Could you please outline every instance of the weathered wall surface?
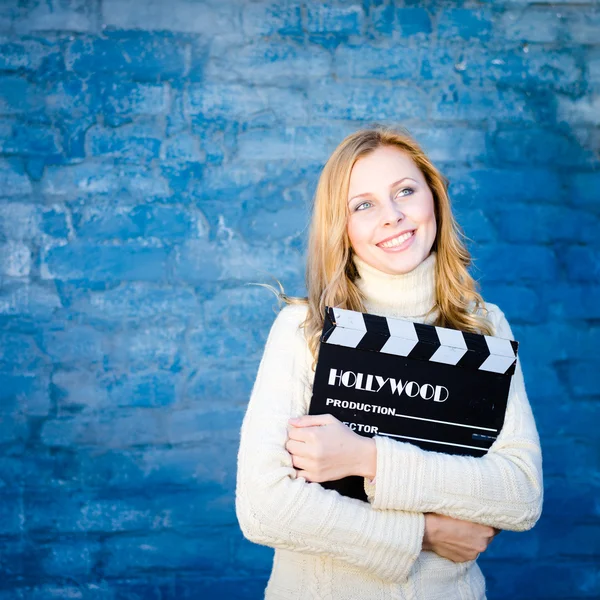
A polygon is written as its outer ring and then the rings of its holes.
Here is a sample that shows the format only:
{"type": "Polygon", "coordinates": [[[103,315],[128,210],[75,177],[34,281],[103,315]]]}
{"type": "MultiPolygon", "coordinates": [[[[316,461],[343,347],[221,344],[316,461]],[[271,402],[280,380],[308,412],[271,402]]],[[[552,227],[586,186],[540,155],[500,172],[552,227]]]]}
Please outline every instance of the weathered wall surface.
{"type": "Polygon", "coordinates": [[[533,532],[500,535],[480,562],[488,578],[490,599],[592,598],[600,595],[599,445],[600,201],[600,7],[595,1],[351,2],[128,0],[4,0],[0,12],[0,599],[95,598],[101,599],[260,598],[272,553],[242,540],[233,506],[238,430],[273,314],[273,298],[263,289],[244,285],[277,276],[291,294],[303,292],[303,252],[309,203],[322,162],[347,133],[375,122],[403,124],[422,142],[449,178],[456,212],[469,237],[485,298],[503,307],[521,344],[524,373],[543,442],[546,482],[545,512],[533,532]]]}

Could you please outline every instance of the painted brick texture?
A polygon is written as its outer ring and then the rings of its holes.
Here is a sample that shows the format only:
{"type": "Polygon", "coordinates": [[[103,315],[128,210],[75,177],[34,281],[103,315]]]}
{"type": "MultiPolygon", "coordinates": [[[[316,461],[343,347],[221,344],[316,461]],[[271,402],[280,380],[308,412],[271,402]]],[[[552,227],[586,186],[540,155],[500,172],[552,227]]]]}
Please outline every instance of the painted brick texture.
{"type": "Polygon", "coordinates": [[[122,599],[261,598],[273,553],[243,540],[234,513],[235,465],[239,428],[276,306],[266,290],[246,284],[280,278],[289,294],[301,294],[309,205],[323,161],[347,133],[377,123],[404,125],[419,139],[451,182],[451,200],[468,237],[484,297],[504,309],[519,340],[526,382],[542,439],[545,470],[545,510],[539,525],[529,533],[500,535],[481,559],[491,599],[583,599],[600,597],[600,477],[598,424],[600,417],[600,3],[594,0],[450,2],[209,0],[5,0],[0,9],[0,600],[61,598],[122,599]]]}

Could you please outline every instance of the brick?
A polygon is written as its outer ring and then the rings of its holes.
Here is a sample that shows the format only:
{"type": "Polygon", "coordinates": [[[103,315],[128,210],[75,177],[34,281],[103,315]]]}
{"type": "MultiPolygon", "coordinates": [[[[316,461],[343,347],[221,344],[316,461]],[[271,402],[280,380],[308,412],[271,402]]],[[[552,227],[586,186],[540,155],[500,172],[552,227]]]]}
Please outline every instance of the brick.
{"type": "Polygon", "coordinates": [[[424,93],[413,87],[407,87],[380,85],[375,85],[367,87],[336,83],[333,85],[323,85],[309,91],[309,99],[310,113],[321,118],[352,120],[392,120],[396,118],[403,118],[407,120],[427,118],[427,99],[424,93]]]}
{"type": "Polygon", "coordinates": [[[562,598],[593,598],[599,590],[597,573],[589,565],[573,563],[568,565],[536,563],[535,565],[526,564],[530,561],[524,561],[517,566],[511,564],[510,569],[503,572],[497,565],[486,575],[489,580],[490,595],[496,590],[500,596],[504,593],[516,600],[526,600],[535,597],[551,600],[562,598]]]}
{"type": "Polygon", "coordinates": [[[112,406],[152,407],[165,407],[174,404],[178,398],[177,388],[178,388],[176,375],[172,373],[159,372],[155,373],[133,375],[129,376],[126,381],[117,385],[112,385],[109,392],[112,406]]]}
{"type": "Polygon", "coordinates": [[[536,129],[526,131],[514,129],[497,132],[493,140],[493,152],[498,163],[521,165],[525,162],[535,165],[550,165],[571,166],[580,164],[585,161],[584,156],[585,152],[573,138],[568,134],[550,130],[536,129]]]}
{"type": "Polygon", "coordinates": [[[492,565],[495,559],[507,559],[530,560],[536,558],[541,554],[540,548],[543,543],[543,538],[540,532],[539,523],[533,530],[522,532],[502,531],[502,534],[495,537],[485,553],[485,556],[492,565]]]}
{"type": "Polygon", "coordinates": [[[78,577],[85,578],[91,575],[101,547],[100,543],[89,540],[85,541],[47,544],[43,545],[37,549],[38,553],[42,556],[42,564],[44,572],[52,577],[61,577],[65,572],[70,574],[71,577],[78,577]]]}
{"type": "Polygon", "coordinates": [[[23,529],[23,514],[22,499],[20,495],[8,494],[5,492],[1,495],[0,508],[0,535],[18,535],[22,533],[23,529]]]}
{"type": "Polygon", "coordinates": [[[114,206],[112,202],[108,205],[99,202],[91,206],[85,205],[73,211],[73,225],[76,235],[81,239],[89,241],[96,240],[100,241],[111,240],[131,240],[143,237],[143,224],[136,216],[135,207],[127,206],[114,206]]]}
{"type": "Polygon", "coordinates": [[[455,216],[463,229],[466,235],[476,243],[487,243],[495,241],[498,239],[497,231],[488,216],[481,210],[462,210],[457,207],[454,212],[455,216]]]}
{"type": "Polygon", "coordinates": [[[185,68],[185,56],[183,47],[171,33],[150,33],[142,31],[116,32],[105,33],[106,38],[79,38],[70,43],[67,49],[65,60],[68,67],[76,73],[87,74],[107,72],[125,74],[139,81],[168,80],[183,76],[185,68]]]}
{"type": "Polygon", "coordinates": [[[65,365],[88,365],[103,362],[110,348],[109,336],[105,333],[84,325],[73,325],[63,329],[51,329],[43,332],[41,345],[44,353],[50,357],[54,363],[65,365]]]}
{"type": "Polygon", "coordinates": [[[563,439],[557,443],[556,439],[551,439],[542,440],[545,464],[545,475],[551,477],[555,477],[567,474],[574,479],[583,478],[588,474],[597,468],[597,450],[591,442],[591,440],[581,441],[568,439],[563,439]]]}
{"type": "Polygon", "coordinates": [[[600,488],[598,482],[587,477],[576,479],[569,476],[569,483],[565,480],[570,474],[563,474],[562,476],[552,477],[545,477],[545,497],[544,514],[549,517],[561,519],[564,517],[564,511],[575,502],[578,506],[578,515],[581,520],[600,517],[600,504],[597,499],[600,488]],[[571,484],[577,481],[576,491],[571,484]]]}
{"type": "Polygon", "coordinates": [[[69,223],[67,215],[62,209],[50,209],[44,211],[42,214],[42,219],[41,228],[44,233],[52,237],[59,238],[67,238],[70,232],[69,223]]]}
{"type": "Polygon", "coordinates": [[[514,41],[521,41],[543,43],[553,43],[559,41],[562,36],[563,24],[563,16],[562,12],[550,11],[544,8],[535,7],[524,12],[521,10],[509,10],[502,15],[499,24],[499,28],[507,39],[514,41]]]}
{"type": "Polygon", "coordinates": [[[387,81],[408,80],[417,76],[422,58],[422,52],[411,47],[398,45],[391,48],[363,45],[359,46],[341,46],[334,52],[334,74],[341,79],[379,79],[387,81]]]}
{"type": "Polygon", "coordinates": [[[498,284],[486,284],[482,291],[484,299],[499,306],[503,311],[511,324],[515,322],[536,323],[544,319],[546,315],[540,296],[536,293],[537,289],[533,289],[520,285],[498,284]]]}
{"type": "Polygon", "coordinates": [[[395,11],[396,23],[400,30],[402,37],[408,37],[417,35],[426,36],[432,33],[432,23],[430,14],[425,8],[409,7],[398,7],[395,11]]]}
{"type": "Polygon", "coordinates": [[[468,162],[480,160],[487,154],[485,132],[472,128],[451,127],[447,128],[426,128],[413,127],[410,132],[427,153],[431,160],[435,162],[468,162]]]}
{"type": "Polygon", "coordinates": [[[126,448],[132,446],[159,444],[166,442],[166,435],[163,414],[156,410],[134,407],[127,411],[121,410],[116,414],[109,413],[100,415],[75,417],[68,417],[46,421],[41,431],[41,439],[44,444],[51,447],[80,446],[111,448],[126,448]]]}
{"type": "Polygon", "coordinates": [[[326,160],[328,156],[344,137],[350,133],[352,128],[344,125],[334,125],[318,127],[314,126],[287,128],[283,130],[263,130],[259,129],[246,131],[238,136],[238,156],[243,160],[290,160],[299,159],[326,160]]]}
{"type": "Polygon", "coordinates": [[[230,368],[228,359],[219,362],[211,367],[205,366],[196,373],[189,384],[188,395],[193,402],[231,403],[236,402],[244,403],[249,399],[252,387],[255,380],[260,358],[256,357],[254,362],[250,361],[248,365],[242,365],[234,369],[230,368]]]}
{"type": "Polygon", "coordinates": [[[114,158],[120,161],[138,164],[147,162],[158,157],[163,133],[159,125],[151,122],[142,122],[138,121],[134,124],[129,124],[114,128],[110,127],[92,126],[86,134],[86,144],[89,156],[97,156],[114,158]]]}
{"type": "Polygon", "coordinates": [[[565,11],[561,11],[561,15],[564,19],[566,32],[565,36],[572,44],[585,45],[592,45],[597,44],[598,32],[600,25],[600,13],[596,2],[596,6],[591,10],[582,10],[575,5],[572,10],[565,11]]]}
{"type": "Polygon", "coordinates": [[[176,444],[209,441],[233,441],[237,440],[243,417],[243,412],[239,407],[228,410],[212,406],[214,408],[196,408],[187,410],[175,411],[171,414],[169,425],[171,443],[176,444]]]}
{"type": "Polygon", "coordinates": [[[600,366],[600,361],[592,359],[586,361],[582,360],[566,365],[566,371],[570,388],[573,395],[577,397],[582,396],[600,396],[600,386],[598,382],[598,370],[600,366]]]}
{"type": "Polygon", "coordinates": [[[0,194],[3,196],[13,196],[28,195],[32,193],[32,188],[31,183],[28,177],[25,173],[22,164],[19,160],[11,159],[13,160],[0,160],[0,194]]]}
{"type": "MultiPolygon", "coordinates": [[[[111,354],[111,362],[114,361],[115,365],[126,364],[131,373],[146,370],[150,364],[156,368],[174,373],[182,369],[182,360],[180,349],[184,343],[184,324],[175,324],[171,318],[167,323],[161,323],[157,326],[151,326],[147,324],[136,326],[131,330],[127,330],[116,335],[114,339],[114,350],[111,354]]],[[[140,381],[128,380],[130,384],[140,385],[148,375],[140,375],[140,381]]],[[[166,374],[156,374],[161,377],[166,374]]]]}
{"type": "Polygon", "coordinates": [[[268,573],[260,577],[255,576],[247,577],[218,577],[210,578],[206,577],[199,581],[178,581],[176,589],[177,597],[193,598],[194,594],[202,594],[208,597],[222,597],[224,598],[233,597],[240,600],[252,600],[263,596],[267,585],[268,573]]]}
{"type": "Polygon", "coordinates": [[[51,159],[53,156],[62,154],[62,146],[59,133],[54,128],[45,126],[32,124],[28,123],[26,124],[13,119],[0,121],[0,129],[3,138],[0,142],[0,151],[4,154],[8,155],[27,156],[44,156],[51,159]]]}
{"type": "Polygon", "coordinates": [[[597,233],[600,229],[600,221],[596,216],[584,211],[561,206],[529,205],[511,204],[510,208],[504,207],[495,210],[492,218],[497,228],[500,237],[504,242],[549,244],[557,242],[594,244],[597,238],[597,233]]]}
{"type": "Polygon", "coordinates": [[[51,0],[47,2],[29,2],[25,4],[26,10],[22,20],[17,21],[16,26],[19,33],[26,33],[38,31],[58,30],[74,32],[92,32],[98,30],[98,24],[94,5],[84,0],[51,0]]]}
{"type": "Polygon", "coordinates": [[[34,205],[17,202],[13,202],[0,205],[0,234],[4,239],[21,240],[27,240],[35,238],[39,232],[39,227],[40,217],[38,208],[34,205]]]}
{"type": "Polygon", "coordinates": [[[26,335],[22,333],[0,332],[0,369],[3,371],[15,372],[16,371],[27,373],[43,366],[44,361],[33,336],[26,335]]]}
{"type": "MultiPolygon", "coordinates": [[[[15,433],[17,437],[25,435],[26,416],[46,416],[51,409],[51,400],[49,392],[49,381],[47,376],[38,369],[34,374],[25,374],[21,372],[13,373],[0,373],[0,410],[13,415],[15,419],[15,433]],[[14,407],[18,407],[20,414],[15,416],[14,407]]],[[[17,361],[13,356],[12,362],[9,355],[9,362],[20,367],[19,371],[28,360],[35,362],[39,361],[35,354],[36,350],[28,345],[29,340],[19,338],[18,334],[3,334],[7,336],[7,348],[14,350],[15,346],[23,348],[25,356],[19,356],[17,361]]],[[[9,417],[4,425],[7,429],[11,421],[9,417]]]]}
{"type": "Polygon", "coordinates": [[[537,362],[544,361],[549,364],[559,361],[584,360],[594,355],[594,349],[598,343],[594,339],[598,333],[597,328],[584,325],[577,325],[570,323],[545,323],[532,326],[519,326],[519,332],[524,344],[523,351],[537,362]]]}
{"type": "Polygon", "coordinates": [[[448,38],[453,40],[457,38],[468,40],[474,38],[480,40],[485,40],[490,37],[492,30],[492,14],[486,10],[474,10],[462,8],[453,8],[442,11],[438,18],[438,24],[437,28],[438,36],[442,39],[448,38]]]}
{"type": "Polygon", "coordinates": [[[531,101],[526,95],[515,90],[493,89],[452,86],[447,89],[440,90],[439,100],[433,103],[431,113],[433,118],[441,120],[479,121],[490,120],[501,122],[532,122],[536,120],[536,114],[531,105],[531,101]]]}
{"type": "MultiPolygon", "coordinates": [[[[572,439],[583,442],[590,440],[595,436],[597,419],[600,415],[600,408],[599,403],[594,401],[586,402],[582,399],[573,399],[556,405],[552,412],[539,410],[536,414],[536,423],[541,436],[551,440],[553,436],[572,439]]],[[[580,515],[585,518],[585,514],[580,515]]]]}
{"type": "Polygon", "coordinates": [[[337,6],[325,5],[315,2],[309,2],[306,8],[305,29],[311,33],[334,33],[337,35],[360,35],[362,31],[364,22],[364,14],[362,6],[358,4],[347,6],[337,6]]]}
{"type": "Polygon", "coordinates": [[[144,10],[140,12],[137,0],[104,0],[102,4],[102,20],[105,25],[127,30],[131,29],[186,32],[204,34],[212,36],[220,33],[227,34],[240,29],[241,9],[238,3],[228,3],[206,4],[202,2],[189,2],[185,0],[174,0],[167,5],[161,0],[148,0],[144,5],[144,10]]]}
{"type": "Polygon", "coordinates": [[[490,211],[506,202],[506,189],[518,189],[518,202],[537,202],[547,204],[557,204],[563,202],[562,181],[558,173],[550,167],[542,168],[533,166],[525,170],[515,167],[475,169],[456,168],[444,170],[450,179],[450,191],[451,197],[465,207],[478,208],[484,204],[490,211]]]}
{"type": "Polygon", "coordinates": [[[301,11],[301,7],[291,0],[284,2],[265,2],[246,4],[242,5],[242,30],[246,36],[252,36],[259,35],[266,36],[270,36],[276,34],[283,36],[301,36],[303,32],[302,28],[301,11]]]}
{"type": "Polygon", "coordinates": [[[598,281],[600,274],[600,252],[599,248],[579,246],[573,246],[566,248],[562,256],[569,279],[576,281],[593,283],[598,281]]]}
{"type": "Polygon", "coordinates": [[[216,38],[211,48],[211,55],[205,70],[205,78],[208,83],[242,82],[257,85],[290,85],[296,87],[304,81],[318,81],[330,74],[331,68],[331,59],[329,53],[323,49],[301,47],[287,43],[266,41],[258,41],[250,43],[243,43],[224,38],[220,39],[216,38]],[[230,60],[233,55],[235,60],[230,60]]]}
{"type": "Polygon", "coordinates": [[[598,212],[600,208],[599,195],[598,191],[600,183],[600,172],[587,172],[582,173],[572,173],[568,179],[568,186],[569,196],[574,205],[598,212]]]}
{"type": "Polygon", "coordinates": [[[209,535],[188,538],[170,533],[164,533],[150,538],[143,536],[127,536],[111,537],[106,540],[103,546],[103,550],[106,557],[104,572],[110,576],[130,576],[136,573],[152,572],[158,568],[168,571],[179,569],[207,570],[223,564],[227,561],[227,545],[223,543],[223,536],[209,535]]]}
{"type": "Polygon", "coordinates": [[[303,235],[306,230],[306,224],[309,220],[309,215],[306,206],[298,204],[289,204],[277,211],[262,210],[251,213],[241,224],[240,230],[246,240],[251,241],[271,243],[280,240],[288,240],[303,235]]]}
{"type": "Polygon", "coordinates": [[[554,318],[561,319],[596,319],[600,318],[600,286],[592,281],[591,283],[556,282],[552,285],[542,289],[541,294],[546,299],[549,314],[554,318]]]}
{"type": "Polygon", "coordinates": [[[134,243],[117,246],[107,246],[75,243],[64,246],[58,246],[47,249],[44,254],[42,269],[42,278],[47,279],[68,280],[87,279],[93,281],[158,281],[167,279],[167,269],[168,251],[161,247],[153,247],[134,243]]]}
{"type": "Polygon", "coordinates": [[[565,97],[558,97],[557,117],[559,121],[563,121],[569,123],[592,125],[596,126],[600,124],[600,93],[593,95],[589,94],[576,100],[565,97]]]}
{"type": "Polygon", "coordinates": [[[264,88],[258,89],[253,85],[227,84],[212,84],[191,85],[187,92],[185,101],[186,111],[193,115],[201,115],[212,120],[218,116],[228,118],[236,117],[241,120],[251,120],[264,113],[273,113],[277,118],[295,119],[305,119],[308,113],[303,93],[295,90],[288,90],[277,88],[264,88]]]}
{"type": "Polygon", "coordinates": [[[57,410],[59,415],[66,415],[90,412],[91,413],[103,409],[107,409],[111,406],[107,389],[111,384],[110,378],[97,371],[85,369],[57,369],[52,376],[52,386],[57,410]]]}
{"type": "Polygon", "coordinates": [[[0,289],[0,314],[8,316],[27,315],[39,320],[52,318],[55,311],[61,308],[61,302],[56,290],[52,287],[37,283],[32,283],[24,281],[12,281],[3,283],[0,289]]]}
{"type": "Polygon", "coordinates": [[[164,84],[136,83],[102,78],[104,79],[92,84],[95,98],[107,118],[112,121],[116,118],[122,118],[138,116],[154,116],[164,114],[168,108],[169,98],[169,90],[164,84]]]}
{"type": "Polygon", "coordinates": [[[42,185],[42,190],[46,195],[61,197],[67,197],[78,196],[82,194],[116,194],[125,192],[133,196],[149,198],[154,197],[167,197],[171,195],[167,182],[164,178],[146,167],[128,166],[121,166],[117,168],[113,164],[107,163],[88,164],[82,163],[74,165],[46,168],[42,185]]]}
{"type": "Polygon", "coordinates": [[[518,50],[510,49],[489,49],[481,44],[474,42],[467,47],[459,45],[449,45],[431,49],[423,63],[422,78],[437,80],[454,79],[459,75],[461,80],[469,84],[474,83],[480,85],[493,83],[529,91],[539,89],[547,89],[559,91],[578,92],[582,76],[582,70],[575,57],[567,50],[549,50],[535,46],[525,46],[518,50]]]}
{"type": "Polygon", "coordinates": [[[39,70],[47,59],[59,50],[51,41],[44,39],[16,39],[7,35],[6,37],[0,37],[0,70],[7,72],[14,72],[19,71],[34,72],[39,70]]]}
{"type": "Polygon", "coordinates": [[[32,258],[30,249],[24,242],[10,241],[0,245],[0,274],[11,277],[25,277],[29,275],[32,265],[32,258]]]}
{"type": "Polygon", "coordinates": [[[74,585],[46,584],[23,588],[24,599],[31,600],[65,599],[88,600],[114,600],[115,597],[112,590],[104,581],[102,584],[92,583],[74,585]]]}
{"type": "Polygon", "coordinates": [[[187,133],[183,133],[173,136],[163,141],[161,149],[161,158],[168,160],[179,161],[202,161],[204,154],[200,147],[200,141],[197,136],[187,133]]]}
{"type": "Polygon", "coordinates": [[[240,534],[234,539],[233,556],[233,561],[237,569],[250,573],[263,573],[268,574],[273,562],[273,549],[268,547],[251,543],[240,534]]]}
{"type": "Polygon", "coordinates": [[[173,269],[175,277],[178,281],[197,283],[209,281],[214,281],[220,279],[222,271],[218,257],[214,255],[214,249],[206,239],[201,240],[190,240],[180,246],[175,252],[173,269]],[[207,256],[212,254],[216,260],[206,261],[198,261],[198,256],[207,256]]]}
{"type": "Polygon", "coordinates": [[[479,263],[478,267],[484,275],[482,279],[486,282],[506,282],[519,281],[538,282],[554,280],[557,276],[558,268],[556,257],[552,251],[546,247],[533,245],[511,245],[502,243],[491,246],[481,247],[478,254],[479,263]]]}
{"type": "Polygon", "coordinates": [[[43,107],[43,98],[40,90],[32,83],[21,77],[14,75],[10,75],[0,77],[0,115],[12,115],[30,113],[39,110],[43,107]]]}
{"type": "MultiPolygon", "coordinates": [[[[198,300],[193,291],[182,287],[159,287],[153,284],[132,282],[125,282],[116,288],[92,293],[89,299],[89,310],[99,314],[105,313],[117,318],[134,318],[146,319],[168,312],[174,316],[190,316],[197,313],[199,305],[198,300]]],[[[84,310],[86,306],[81,306],[80,310],[84,310]]]]}
{"type": "Polygon", "coordinates": [[[215,439],[203,443],[198,441],[193,445],[179,445],[168,448],[148,448],[143,455],[144,481],[145,486],[170,487],[189,490],[193,489],[202,490],[213,489],[216,485],[219,490],[227,489],[232,490],[235,484],[235,469],[231,467],[235,462],[235,445],[230,440],[226,441],[224,446],[215,439]]]}

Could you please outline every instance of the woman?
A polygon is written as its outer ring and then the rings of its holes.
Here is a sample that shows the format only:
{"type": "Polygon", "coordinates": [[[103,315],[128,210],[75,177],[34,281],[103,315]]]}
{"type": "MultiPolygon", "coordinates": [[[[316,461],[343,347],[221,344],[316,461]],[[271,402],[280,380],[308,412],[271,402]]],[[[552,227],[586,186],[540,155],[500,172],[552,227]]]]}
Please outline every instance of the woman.
{"type": "Polygon", "coordinates": [[[540,445],[519,362],[512,380],[504,427],[488,453],[480,458],[439,454],[382,436],[363,438],[329,415],[307,416],[325,306],[332,306],[513,339],[509,325],[499,307],[483,302],[467,269],[471,261],[450,208],[446,182],[412,138],[391,129],[380,128],[353,133],[340,144],[325,165],[317,187],[308,250],[307,275],[308,299],[282,298],[289,304],[278,314],[269,335],[242,428],[238,464],[236,507],[239,523],[247,539],[276,548],[274,562],[266,593],[268,599],[478,599],[485,598],[485,581],[475,560],[500,529],[519,531],[530,529],[540,516],[543,495],[540,445]],[[317,484],[350,475],[364,476],[369,503],[342,496],[317,484]]]}

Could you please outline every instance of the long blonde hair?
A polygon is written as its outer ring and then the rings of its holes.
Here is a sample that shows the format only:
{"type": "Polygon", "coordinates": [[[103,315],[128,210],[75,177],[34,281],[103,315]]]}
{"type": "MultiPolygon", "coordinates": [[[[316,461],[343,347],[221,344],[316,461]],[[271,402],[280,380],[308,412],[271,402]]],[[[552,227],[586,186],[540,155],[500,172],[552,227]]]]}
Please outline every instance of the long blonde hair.
{"type": "Polygon", "coordinates": [[[357,273],[352,258],[352,250],[347,231],[348,210],[347,198],[352,168],[358,159],[383,146],[396,147],[408,155],[422,172],[434,198],[437,232],[432,251],[437,251],[436,270],[436,307],[439,312],[434,325],[476,333],[494,335],[493,325],[482,313],[484,307],[477,283],[468,272],[471,257],[463,241],[465,235],[453,216],[447,191],[448,181],[435,167],[418,144],[406,132],[388,127],[380,126],[375,128],[360,130],[346,137],[335,150],[325,165],[319,179],[314,199],[307,254],[306,283],[308,294],[306,298],[286,296],[282,288],[277,296],[287,304],[308,305],[307,315],[303,324],[307,341],[315,362],[324,322],[325,306],[334,306],[366,313],[361,294],[355,284],[357,273]]]}

